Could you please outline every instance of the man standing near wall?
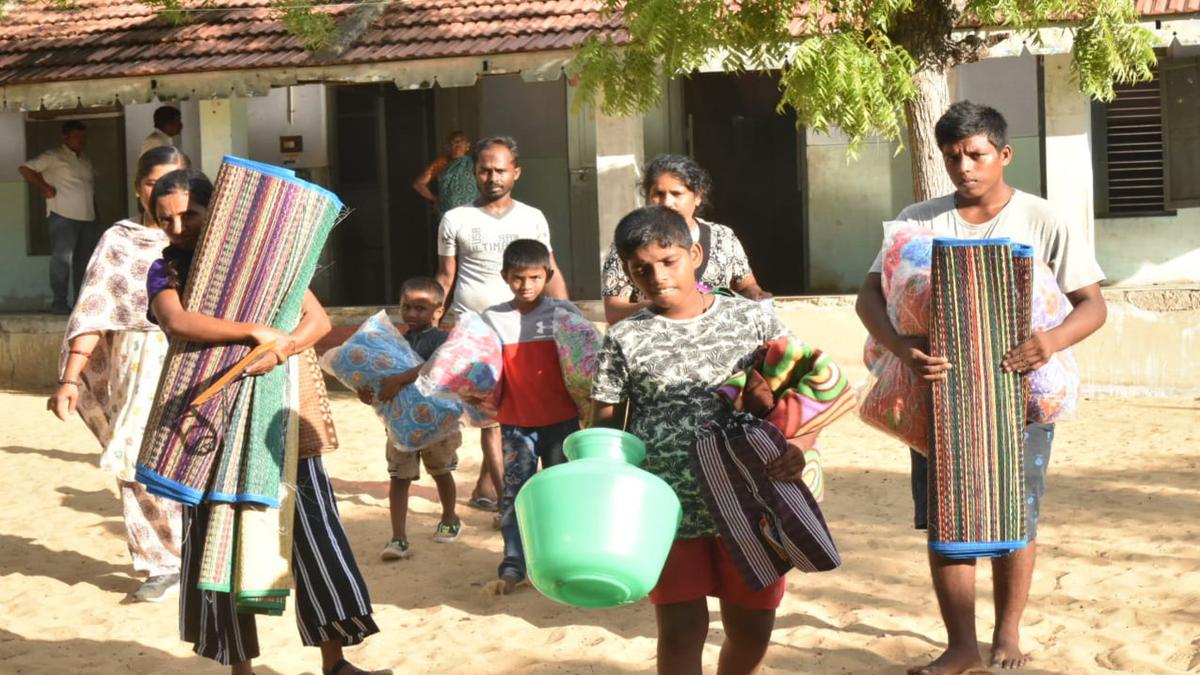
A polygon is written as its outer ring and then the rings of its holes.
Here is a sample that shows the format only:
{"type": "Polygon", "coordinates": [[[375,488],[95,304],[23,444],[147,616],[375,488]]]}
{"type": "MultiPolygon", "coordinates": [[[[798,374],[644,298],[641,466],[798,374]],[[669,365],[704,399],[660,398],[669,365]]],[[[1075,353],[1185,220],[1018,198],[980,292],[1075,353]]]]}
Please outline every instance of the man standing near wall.
{"type": "Polygon", "coordinates": [[[180,110],[172,106],[164,105],[156,109],[153,116],[154,125],[155,129],[143,141],[139,154],[140,155],[155,147],[170,145],[174,146],[174,138],[180,134],[183,128],[180,110]]]}
{"type": "Polygon", "coordinates": [[[64,315],[69,313],[68,296],[68,284],[73,280],[74,293],[78,292],[91,250],[81,250],[76,245],[89,238],[95,217],[94,194],[94,172],[91,162],[82,154],[86,143],[86,124],[77,120],[69,120],[62,125],[63,145],[46,151],[20,166],[18,170],[24,179],[38,189],[46,200],[47,222],[51,242],[50,279],[53,298],[50,312],[64,315]],[[72,265],[76,268],[72,276],[72,265]]]}
{"type": "MultiPolygon", "coordinates": [[[[452,322],[463,310],[481,313],[489,307],[512,299],[512,291],[501,276],[503,252],[509,243],[518,239],[534,239],[551,248],[552,275],[546,286],[546,295],[568,300],[567,288],[552,251],[548,222],[541,211],[512,198],[511,192],[521,173],[518,148],[515,140],[507,136],[495,136],[477,141],[473,152],[475,176],[480,195],[474,204],[451,209],[442,217],[438,233],[438,269],[436,278],[445,290],[449,307],[447,315],[452,322]]],[[[503,467],[499,425],[482,429],[481,439],[484,461],[469,503],[478,508],[495,509],[502,494],[503,467]]]]}

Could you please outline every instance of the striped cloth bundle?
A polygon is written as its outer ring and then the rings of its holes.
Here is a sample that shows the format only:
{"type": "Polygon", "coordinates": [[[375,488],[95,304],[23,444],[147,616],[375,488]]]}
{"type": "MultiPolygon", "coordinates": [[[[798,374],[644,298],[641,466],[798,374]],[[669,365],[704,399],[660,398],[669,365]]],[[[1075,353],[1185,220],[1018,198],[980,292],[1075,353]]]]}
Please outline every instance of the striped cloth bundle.
{"type": "Polygon", "coordinates": [[[931,277],[932,301],[929,338],[931,353],[947,357],[952,367],[945,380],[933,385],[933,444],[929,458],[929,548],[947,558],[1000,557],[1026,545],[1023,451],[1023,435],[1028,389],[1024,376],[1003,371],[1002,358],[1030,335],[1030,289],[1032,250],[1004,239],[967,240],[940,238],[934,240],[931,277]]]}
{"type": "MultiPolygon", "coordinates": [[[[217,397],[191,411],[190,401],[248,353],[246,344],[198,344],[172,340],[138,461],[137,478],[152,493],[194,505],[205,499],[216,502],[251,503],[277,508],[287,426],[278,412],[285,407],[286,369],[278,368],[261,377],[234,382],[217,397]]],[[[294,328],[299,319],[301,303],[327,237],[340,218],[343,203],[331,192],[296,178],[291,171],[227,156],[217,175],[209,212],[181,298],[185,310],[234,321],[269,325],[286,332],[294,328]]]]}
{"type": "Polygon", "coordinates": [[[805,572],[829,571],[841,565],[841,559],[819,506],[807,486],[801,482],[772,480],[767,473],[767,466],[787,450],[784,434],[774,425],[744,413],[735,413],[732,421],[724,426],[713,421],[699,431],[690,458],[704,498],[721,534],[721,543],[726,549],[743,579],[751,589],[764,589],[793,567],[805,572]]]}

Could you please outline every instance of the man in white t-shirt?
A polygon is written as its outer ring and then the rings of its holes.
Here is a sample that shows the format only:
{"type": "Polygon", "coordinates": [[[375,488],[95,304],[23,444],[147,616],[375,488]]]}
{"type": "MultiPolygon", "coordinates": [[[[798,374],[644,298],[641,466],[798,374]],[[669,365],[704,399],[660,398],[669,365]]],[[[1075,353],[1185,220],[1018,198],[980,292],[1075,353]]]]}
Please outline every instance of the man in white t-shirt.
{"type": "MultiPolygon", "coordinates": [[[[438,269],[436,278],[446,291],[448,311],[447,316],[452,318],[463,311],[482,312],[491,306],[512,300],[512,291],[501,275],[504,249],[517,239],[535,239],[551,250],[552,275],[546,286],[546,296],[568,300],[567,288],[553,253],[548,224],[541,211],[511,198],[512,188],[521,175],[518,147],[514,139],[505,135],[480,139],[474,146],[475,175],[481,195],[474,204],[453,208],[442,217],[438,233],[438,269]]],[[[502,493],[503,470],[500,430],[497,425],[482,430],[481,441],[484,457],[480,475],[468,504],[494,510],[502,493]]]]}
{"type": "MultiPolygon", "coordinates": [[[[1059,327],[1035,334],[1006,355],[1003,364],[1011,372],[1029,373],[1045,364],[1052,355],[1081,341],[1101,327],[1106,320],[1106,308],[1098,283],[1105,278],[1083,233],[1059,216],[1048,201],[1012,188],[1004,180],[1004,168],[1012,161],[1013,149],[1007,142],[1007,123],[997,110],[963,100],[952,105],[936,124],[935,135],[956,192],[909,206],[899,214],[898,220],[920,225],[940,235],[966,239],[1002,237],[1033,246],[1036,254],[1053,272],[1074,308],[1059,327]]],[[[1052,424],[1029,423],[1025,426],[1025,453],[1028,545],[1007,556],[993,559],[995,618],[990,665],[1002,669],[1022,668],[1029,659],[1019,645],[1020,621],[1027,599],[1037,554],[1037,525],[1054,431],[1052,424]]],[[[929,552],[929,563],[936,595],[947,630],[948,649],[931,663],[911,668],[908,673],[945,675],[964,672],[982,666],[975,628],[975,560],[954,560],[929,552]]],[[[881,282],[882,250],[871,268],[858,295],[856,309],[868,332],[919,376],[928,381],[944,380],[949,366],[946,358],[930,356],[925,337],[899,335],[889,319],[881,282]]],[[[928,492],[927,459],[914,451],[910,453],[916,528],[926,529],[928,492]]]]}
{"type": "Polygon", "coordinates": [[[63,142],[61,146],[46,151],[21,165],[18,170],[24,179],[37,188],[46,200],[47,224],[51,241],[50,280],[53,297],[51,311],[57,314],[69,314],[68,289],[74,276],[74,288],[77,293],[91,253],[90,249],[77,251],[77,244],[87,239],[95,219],[94,194],[94,172],[91,162],[83,153],[86,142],[86,125],[78,120],[69,120],[62,125],[63,142]],[[72,266],[76,268],[72,276],[72,266]]]}
{"type": "Polygon", "coordinates": [[[142,143],[139,153],[139,157],[152,148],[169,145],[174,146],[174,138],[182,132],[183,124],[180,110],[174,106],[164,105],[155,110],[153,116],[154,128],[142,143]]]}

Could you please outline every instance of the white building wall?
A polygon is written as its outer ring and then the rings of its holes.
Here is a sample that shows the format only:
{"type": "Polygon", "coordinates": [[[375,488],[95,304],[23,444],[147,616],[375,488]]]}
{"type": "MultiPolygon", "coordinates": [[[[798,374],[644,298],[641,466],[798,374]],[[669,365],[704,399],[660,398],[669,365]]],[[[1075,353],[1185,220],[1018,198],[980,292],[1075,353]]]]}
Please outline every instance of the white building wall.
{"type": "Polygon", "coordinates": [[[48,256],[28,256],[27,214],[29,201],[27,187],[16,169],[27,159],[23,113],[1,112],[0,117],[0,179],[0,241],[0,303],[0,309],[16,310],[40,309],[49,304],[48,256]]]}
{"type": "MultiPolygon", "coordinates": [[[[882,224],[912,202],[911,163],[907,151],[897,152],[897,143],[872,139],[863,144],[858,159],[849,159],[847,140],[842,134],[819,134],[807,132],[809,258],[811,291],[821,293],[842,293],[857,290],[882,242],[882,224]]],[[[1041,193],[1040,144],[1038,136],[1038,113],[1035,57],[1025,55],[959,66],[951,75],[951,96],[953,100],[967,99],[996,107],[1009,121],[1009,141],[1014,149],[1014,160],[1005,173],[1010,184],[1035,195],[1041,193]]]]}

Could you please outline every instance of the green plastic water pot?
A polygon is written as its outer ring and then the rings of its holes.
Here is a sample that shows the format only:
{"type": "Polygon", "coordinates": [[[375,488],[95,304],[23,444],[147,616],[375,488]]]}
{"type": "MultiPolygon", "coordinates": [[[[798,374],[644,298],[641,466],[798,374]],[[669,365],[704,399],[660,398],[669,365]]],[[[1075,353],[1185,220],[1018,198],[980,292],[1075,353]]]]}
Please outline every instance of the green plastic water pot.
{"type": "Polygon", "coordinates": [[[644,598],[658,581],[681,519],[681,505],[673,490],[662,479],[637,467],[645,457],[645,443],[632,435],[616,429],[594,428],[573,433],[564,441],[564,453],[570,461],[540,472],[530,479],[515,498],[515,510],[525,554],[528,578],[536,589],[553,599],[569,605],[587,608],[615,607],[644,598]]]}

